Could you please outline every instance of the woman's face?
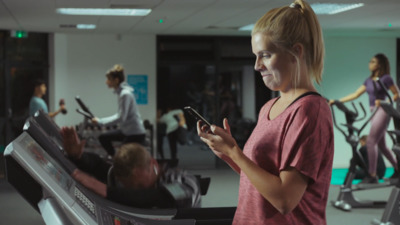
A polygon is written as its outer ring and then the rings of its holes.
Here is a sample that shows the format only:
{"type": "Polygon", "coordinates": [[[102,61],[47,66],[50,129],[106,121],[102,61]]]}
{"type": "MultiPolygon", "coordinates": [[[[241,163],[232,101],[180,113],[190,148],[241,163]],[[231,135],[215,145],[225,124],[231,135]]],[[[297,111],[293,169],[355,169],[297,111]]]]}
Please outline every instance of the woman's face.
{"type": "Polygon", "coordinates": [[[369,65],[369,70],[372,72],[374,72],[378,70],[380,66],[378,61],[377,58],[374,57],[370,60],[369,65]]]}
{"type": "Polygon", "coordinates": [[[270,89],[274,91],[287,91],[292,87],[291,76],[296,64],[296,60],[293,56],[274,45],[270,40],[268,36],[262,33],[255,33],[252,37],[251,41],[252,45],[252,50],[256,57],[255,66],[255,70],[260,72],[265,85],[270,89]]]}
{"type": "Polygon", "coordinates": [[[109,88],[117,88],[119,85],[119,79],[117,78],[107,77],[106,83],[109,88]]]}

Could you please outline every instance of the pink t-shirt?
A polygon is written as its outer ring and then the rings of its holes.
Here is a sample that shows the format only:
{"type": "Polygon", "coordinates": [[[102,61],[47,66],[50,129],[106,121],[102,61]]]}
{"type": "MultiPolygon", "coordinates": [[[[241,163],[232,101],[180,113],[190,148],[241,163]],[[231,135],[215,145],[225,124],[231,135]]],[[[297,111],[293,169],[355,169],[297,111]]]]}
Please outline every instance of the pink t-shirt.
{"type": "Polygon", "coordinates": [[[278,177],[281,171],[289,167],[293,167],[309,178],[309,184],[298,206],[290,213],[283,215],[272,206],[255,188],[243,172],[240,176],[239,199],[233,224],[238,225],[258,225],[267,224],[290,225],[298,224],[311,225],[321,225],[326,224],[326,216],[325,212],[331,177],[334,148],[333,130],[331,112],[325,99],[316,95],[308,95],[295,102],[287,108],[278,116],[272,120],[269,119],[269,112],[277,98],[271,100],[264,105],[260,112],[257,125],[247,142],[243,150],[244,154],[262,168],[278,177]]]}

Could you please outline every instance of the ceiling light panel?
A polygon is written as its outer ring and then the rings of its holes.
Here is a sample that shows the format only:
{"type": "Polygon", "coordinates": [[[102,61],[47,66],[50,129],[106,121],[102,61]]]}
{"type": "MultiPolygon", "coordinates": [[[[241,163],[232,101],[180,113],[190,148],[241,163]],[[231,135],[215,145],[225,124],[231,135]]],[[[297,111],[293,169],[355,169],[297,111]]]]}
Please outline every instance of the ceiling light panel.
{"type": "Polygon", "coordinates": [[[59,8],[55,11],[60,14],[69,15],[85,15],[106,16],[144,16],[148,15],[151,11],[151,9],[130,9],[122,8],[124,9],[108,8],[59,8]]]}
{"type": "Polygon", "coordinates": [[[311,6],[314,11],[317,15],[331,15],[358,8],[364,6],[364,4],[363,3],[349,4],[345,4],[325,3],[313,3],[315,4],[311,4],[311,6]]]}

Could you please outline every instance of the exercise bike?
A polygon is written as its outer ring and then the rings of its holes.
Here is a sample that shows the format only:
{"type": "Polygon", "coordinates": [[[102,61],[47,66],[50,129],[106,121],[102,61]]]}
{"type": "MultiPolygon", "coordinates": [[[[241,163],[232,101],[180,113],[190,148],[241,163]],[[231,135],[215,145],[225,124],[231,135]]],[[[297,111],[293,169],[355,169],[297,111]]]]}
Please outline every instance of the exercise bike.
{"type": "MultiPolygon", "coordinates": [[[[101,149],[101,145],[98,138],[101,134],[110,130],[118,129],[118,126],[102,126],[94,124],[91,121],[95,116],[81,99],[80,96],[76,96],[75,99],[80,107],[75,110],[79,113],[84,116],[84,120],[78,125],[76,127],[77,132],[81,139],[86,139],[86,148],[90,148],[96,153],[104,157],[107,156],[104,151],[98,151],[95,149],[101,149]]],[[[145,140],[141,143],[144,147],[148,149],[153,156],[156,155],[153,139],[154,133],[154,128],[152,124],[151,124],[149,120],[144,120],[143,123],[146,133],[145,140]]]]}
{"type": "Polygon", "coordinates": [[[353,181],[356,175],[357,165],[368,174],[368,169],[364,160],[357,148],[359,141],[359,136],[368,123],[375,114],[376,110],[373,111],[371,116],[364,122],[360,129],[353,126],[354,122],[362,120],[366,117],[366,110],[360,102],[360,107],[363,112],[363,116],[360,117],[357,109],[353,102],[352,104],[354,111],[347,108],[343,103],[336,101],[331,107],[334,126],[346,137],[346,142],[350,144],[352,151],[352,157],[350,161],[350,165],[343,184],[341,185],[339,195],[336,200],[330,202],[332,205],[337,208],[344,211],[351,211],[352,208],[382,208],[386,205],[386,201],[380,201],[360,200],[354,197],[353,193],[354,191],[365,190],[376,188],[381,188],[390,186],[395,184],[389,180],[382,183],[374,184],[362,184],[352,185],[353,181]],[[346,124],[340,124],[348,129],[346,131],[337,124],[335,116],[334,106],[345,114],[346,124]]]}

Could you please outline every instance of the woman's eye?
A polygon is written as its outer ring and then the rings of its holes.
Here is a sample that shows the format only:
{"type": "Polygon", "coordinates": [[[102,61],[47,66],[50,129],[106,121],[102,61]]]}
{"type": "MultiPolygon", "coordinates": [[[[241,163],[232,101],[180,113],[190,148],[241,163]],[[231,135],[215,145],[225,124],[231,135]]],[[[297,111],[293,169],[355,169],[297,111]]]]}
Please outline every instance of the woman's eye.
{"type": "Polygon", "coordinates": [[[269,54],[264,54],[260,57],[265,58],[270,58],[272,56],[269,54]]]}

